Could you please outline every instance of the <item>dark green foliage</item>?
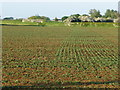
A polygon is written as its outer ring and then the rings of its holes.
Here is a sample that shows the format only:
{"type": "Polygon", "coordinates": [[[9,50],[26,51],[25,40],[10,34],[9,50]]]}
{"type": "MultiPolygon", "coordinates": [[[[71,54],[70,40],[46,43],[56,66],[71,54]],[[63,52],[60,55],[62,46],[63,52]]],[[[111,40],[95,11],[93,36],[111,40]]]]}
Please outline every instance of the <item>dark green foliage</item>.
{"type": "Polygon", "coordinates": [[[58,21],[58,18],[56,16],[54,20],[57,21],[58,21]]]}
{"type": "Polygon", "coordinates": [[[70,16],[75,16],[77,18],[81,15],[79,14],[74,14],[70,16]]]}
{"type": "Polygon", "coordinates": [[[15,18],[11,17],[6,17],[2,20],[13,20],[15,18]]]}
{"type": "Polygon", "coordinates": [[[88,16],[90,15],[84,14],[81,16],[88,16]]]}
{"type": "Polygon", "coordinates": [[[49,17],[41,16],[41,19],[45,19],[43,20],[48,21],[51,19],[49,17]]]}
{"type": "Polygon", "coordinates": [[[63,21],[68,18],[68,16],[64,16],[63,18],[62,16],[62,21],[63,21]]]}

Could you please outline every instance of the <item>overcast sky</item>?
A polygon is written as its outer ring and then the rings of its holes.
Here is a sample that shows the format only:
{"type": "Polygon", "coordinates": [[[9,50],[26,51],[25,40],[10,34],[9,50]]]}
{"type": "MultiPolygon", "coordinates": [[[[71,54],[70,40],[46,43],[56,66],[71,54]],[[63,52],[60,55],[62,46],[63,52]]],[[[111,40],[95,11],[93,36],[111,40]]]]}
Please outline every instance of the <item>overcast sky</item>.
{"type": "Polygon", "coordinates": [[[118,8],[118,2],[114,1],[112,3],[112,1],[110,2],[5,2],[0,4],[2,4],[1,9],[2,7],[2,18],[6,17],[10,17],[11,16],[15,18],[27,18],[27,17],[35,15],[46,16],[50,17],[52,19],[56,17],[61,18],[63,16],[68,16],[72,14],[88,14],[90,9],[96,9],[101,11],[101,14],[104,14],[107,8],[108,9],[112,9],[117,10],[118,8]]]}

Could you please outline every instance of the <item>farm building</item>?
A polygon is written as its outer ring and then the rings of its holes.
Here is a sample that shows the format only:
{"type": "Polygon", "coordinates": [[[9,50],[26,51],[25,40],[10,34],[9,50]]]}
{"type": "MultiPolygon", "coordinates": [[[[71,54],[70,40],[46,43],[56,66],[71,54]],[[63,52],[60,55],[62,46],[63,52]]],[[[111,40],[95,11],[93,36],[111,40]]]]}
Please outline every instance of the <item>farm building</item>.
{"type": "Polygon", "coordinates": [[[114,20],[115,19],[108,18],[104,18],[100,17],[96,18],[93,18],[89,16],[79,16],[78,18],[74,16],[70,17],[69,17],[65,20],[63,21],[66,22],[113,22],[114,20]]]}
{"type": "Polygon", "coordinates": [[[39,22],[43,23],[44,20],[42,19],[23,19],[22,22],[39,22]]]}
{"type": "Polygon", "coordinates": [[[116,18],[118,19],[114,19],[114,23],[120,23],[120,18],[116,18]]]}
{"type": "Polygon", "coordinates": [[[83,22],[93,22],[93,19],[89,16],[80,16],[78,17],[80,21],[81,20],[83,22]]]}
{"type": "MultiPolygon", "coordinates": [[[[75,22],[120,22],[120,20],[119,19],[105,18],[101,17],[93,18],[89,16],[79,16],[78,18],[74,16],[71,16],[69,17],[63,21],[67,27],[68,26],[75,25],[74,21],[75,22]]],[[[80,23],[75,23],[78,24],[80,23]]]]}
{"type": "Polygon", "coordinates": [[[111,18],[105,18],[100,17],[92,19],[95,21],[93,22],[113,22],[113,19],[111,18]]]}

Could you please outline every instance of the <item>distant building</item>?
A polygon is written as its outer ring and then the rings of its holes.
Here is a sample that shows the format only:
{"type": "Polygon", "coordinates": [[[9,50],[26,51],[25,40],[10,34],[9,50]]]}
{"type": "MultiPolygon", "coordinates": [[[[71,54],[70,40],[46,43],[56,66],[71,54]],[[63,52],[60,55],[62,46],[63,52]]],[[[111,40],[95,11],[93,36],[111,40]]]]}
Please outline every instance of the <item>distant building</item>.
{"type": "Polygon", "coordinates": [[[93,18],[92,18],[89,16],[80,16],[78,17],[81,22],[93,22],[93,18]]]}
{"type": "Polygon", "coordinates": [[[22,22],[39,22],[43,23],[44,20],[42,19],[23,19],[22,22]]]}

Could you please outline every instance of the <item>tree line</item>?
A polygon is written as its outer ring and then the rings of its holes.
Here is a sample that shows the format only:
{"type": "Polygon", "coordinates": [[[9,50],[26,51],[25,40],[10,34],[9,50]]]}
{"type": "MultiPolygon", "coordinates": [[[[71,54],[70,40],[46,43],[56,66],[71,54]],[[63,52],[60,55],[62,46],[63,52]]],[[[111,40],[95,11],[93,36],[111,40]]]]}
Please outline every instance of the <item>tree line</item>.
{"type": "MultiPolygon", "coordinates": [[[[95,9],[90,9],[89,12],[89,14],[85,14],[81,15],[79,14],[75,14],[68,16],[64,16],[60,19],[63,21],[69,17],[73,16],[77,18],[81,16],[90,16],[92,18],[99,18],[97,17],[108,18],[117,19],[120,15],[117,10],[113,10],[107,9],[104,15],[102,15],[100,11],[95,9]]],[[[42,16],[36,15],[34,16],[28,17],[28,19],[43,19],[45,21],[50,21],[50,18],[45,16],[42,16]]],[[[12,20],[15,18],[11,17],[7,17],[3,18],[3,20],[12,20]]],[[[54,21],[58,21],[58,19],[59,18],[55,17],[54,21]]]]}
{"type": "MultiPolygon", "coordinates": [[[[75,14],[71,15],[71,16],[75,16],[77,18],[80,16],[89,16],[93,18],[99,18],[97,17],[108,18],[117,19],[119,16],[120,14],[116,11],[118,10],[113,10],[107,9],[104,15],[102,15],[100,11],[95,9],[91,9],[90,11],[89,9],[89,14],[85,14],[81,15],[79,14],[75,14]]],[[[62,17],[62,21],[63,21],[69,17],[71,17],[69,16],[64,16],[62,17]]]]}

